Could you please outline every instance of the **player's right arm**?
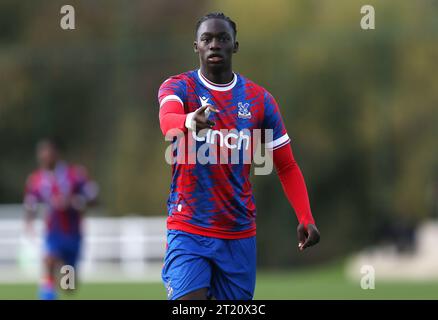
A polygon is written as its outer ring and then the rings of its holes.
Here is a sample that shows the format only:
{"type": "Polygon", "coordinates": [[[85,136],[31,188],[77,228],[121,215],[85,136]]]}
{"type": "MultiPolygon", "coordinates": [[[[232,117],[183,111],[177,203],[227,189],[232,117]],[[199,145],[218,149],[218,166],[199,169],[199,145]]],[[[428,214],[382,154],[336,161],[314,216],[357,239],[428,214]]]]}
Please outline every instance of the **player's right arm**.
{"type": "Polygon", "coordinates": [[[207,105],[197,109],[194,112],[186,113],[184,108],[184,104],[186,100],[186,86],[185,81],[176,77],[171,77],[162,84],[159,90],[158,98],[160,106],[159,117],[160,125],[163,135],[168,136],[166,135],[176,136],[186,132],[189,130],[201,130],[206,128],[210,128],[214,126],[214,122],[210,121],[205,113],[207,108],[214,112],[219,112],[214,107],[207,105]]]}

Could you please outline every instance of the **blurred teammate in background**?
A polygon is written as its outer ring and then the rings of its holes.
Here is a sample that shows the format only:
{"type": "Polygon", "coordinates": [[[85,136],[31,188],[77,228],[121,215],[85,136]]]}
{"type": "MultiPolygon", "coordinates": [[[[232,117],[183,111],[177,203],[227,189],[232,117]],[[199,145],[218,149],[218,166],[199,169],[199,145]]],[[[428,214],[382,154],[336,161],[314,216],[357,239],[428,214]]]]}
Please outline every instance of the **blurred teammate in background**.
{"type": "Polygon", "coordinates": [[[96,199],[98,192],[97,185],[89,179],[85,167],[69,164],[61,159],[57,144],[51,140],[42,140],[37,144],[36,153],[39,168],[28,177],[25,188],[24,203],[26,214],[26,229],[29,234],[34,235],[33,225],[39,204],[45,205],[45,225],[43,273],[39,289],[39,298],[46,300],[56,299],[57,281],[62,265],[69,265],[76,267],[80,252],[81,242],[81,218],[87,207],[96,199]]]}
{"type": "MultiPolygon", "coordinates": [[[[300,251],[318,243],[320,237],[311,212],[304,178],[293,156],[289,138],[276,101],[268,91],[241,75],[232,71],[232,55],[238,51],[239,45],[236,39],[236,24],[222,13],[212,13],[201,18],[196,26],[194,48],[199,57],[200,68],[168,78],[160,87],[158,97],[160,107],[159,118],[162,131],[165,136],[176,136],[180,138],[175,142],[179,151],[187,150],[196,151],[196,156],[208,147],[209,155],[216,160],[208,163],[178,161],[172,165],[172,182],[168,201],[167,240],[168,245],[162,275],[170,299],[253,299],[256,274],[256,214],[255,203],[249,178],[251,165],[242,160],[250,149],[254,130],[263,130],[266,134],[264,140],[266,148],[272,150],[274,164],[286,195],[295,210],[299,223],[297,230],[300,251]],[[224,154],[227,160],[230,153],[235,153],[237,162],[220,163],[217,159],[224,154]]],[[[285,245],[279,238],[278,244],[285,245]]]]}

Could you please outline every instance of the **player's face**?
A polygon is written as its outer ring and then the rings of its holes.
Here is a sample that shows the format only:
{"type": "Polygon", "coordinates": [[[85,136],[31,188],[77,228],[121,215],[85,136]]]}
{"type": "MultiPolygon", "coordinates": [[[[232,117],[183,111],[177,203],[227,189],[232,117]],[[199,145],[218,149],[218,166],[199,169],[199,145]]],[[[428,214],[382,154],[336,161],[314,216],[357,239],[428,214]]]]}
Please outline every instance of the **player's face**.
{"type": "Polygon", "coordinates": [[[208,19],[201,24],[197,33],[197,38],[194,44],[195,52],[199,54],[200,62],[203,67],[213,71],[213,70],[222,71],[231,68],[231,64],[232,54],[238,51],[238,42],[235,40],[232,27],[227,21],[220,19],[208,19]]]}
{"type": "Polygon", "coordinates": [[[47,169],[51,169],[55,167],[57,160],[58,156],[56,148],[51,144],[49,143],[43,143],[37,147],[37,158],[39,165],[43,168],[47,169]]]}

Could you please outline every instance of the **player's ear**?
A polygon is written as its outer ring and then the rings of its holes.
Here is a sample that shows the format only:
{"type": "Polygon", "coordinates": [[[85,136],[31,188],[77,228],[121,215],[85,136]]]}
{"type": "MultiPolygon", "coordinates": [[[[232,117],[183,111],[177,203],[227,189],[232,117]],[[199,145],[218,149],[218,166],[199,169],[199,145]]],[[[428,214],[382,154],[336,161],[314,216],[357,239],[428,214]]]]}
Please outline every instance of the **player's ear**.
{"type": "Polygon", "coordinates": [[[194,41],[193,45],[194,49],[194,52],[196,53],[200,52],[198,50],[198,46],[197,41],[194,41]]]}
{"type": "Polygon", "coordinates": [[[235,41],[233,51],[233,53],[237,53],[239,48],[239,42],[237,41],[235,41]]]}

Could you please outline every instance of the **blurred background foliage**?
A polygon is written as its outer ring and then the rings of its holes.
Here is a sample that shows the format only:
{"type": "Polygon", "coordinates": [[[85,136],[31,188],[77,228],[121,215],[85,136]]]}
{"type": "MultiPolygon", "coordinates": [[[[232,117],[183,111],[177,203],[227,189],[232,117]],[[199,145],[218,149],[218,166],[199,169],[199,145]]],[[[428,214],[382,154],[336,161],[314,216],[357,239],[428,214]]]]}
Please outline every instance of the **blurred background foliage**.
{"type": "Polygon", "coordinates": [[[34,149],[37,139],[52,135],[62,141],[64,155],[68,160],[86,165],[101,187],[101,207],[110,215],[138,214],[147,215],[164,215],[171,170],[164,160],[165,143],[159,130],[157,96],[158,87],[168,76],[197,68],[198,60],[192,49],[195,22],[209,11],[223,11],[237,22],[240,51],[235,57],[234,69],[267,88],[277,99],[290,135],[293,139],[292,146],[307,182],[313,211],[322,234],[321,244],[298,259],[295,236],[296,221],[276,175],[252,177],[258,209],[258,231],[259,263],[264,266],[280,266],[337,259],[359,248],[380,242],[393,226],[412,226],[436,214],[438,187],[438,63],[438,1],[389,0],[385,1],[334,0],[216,1],[104,0],[74,1],[76,16],[76,31],[64,31],[59,26],[61,7],[66,1],[26,1],[0,0],[0,203],[20,203],[25,178],[35,166],[34,149]],[[366,4],[372,4],[376,10],[376,30],[366,32],[360,28],[360,7],[366,4]]]}

